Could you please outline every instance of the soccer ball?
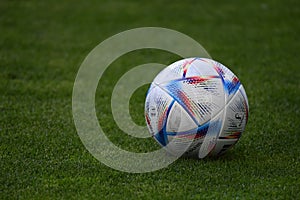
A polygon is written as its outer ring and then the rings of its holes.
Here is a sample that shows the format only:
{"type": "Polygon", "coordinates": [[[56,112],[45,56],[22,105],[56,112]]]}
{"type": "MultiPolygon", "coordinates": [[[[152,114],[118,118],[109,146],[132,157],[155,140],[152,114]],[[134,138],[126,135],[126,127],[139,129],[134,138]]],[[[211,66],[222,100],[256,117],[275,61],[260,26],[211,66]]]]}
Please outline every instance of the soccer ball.
{"type": "Polygon", "coordinates": [[[248,118],[248,100],[244,89],[238,78],[226,67],[220,63],[210,59],[204,58],[187,58],[176,62],[168,66],[157,75],[153,81],[148,91],[145,104],[145,117],[148,129],[157,142],[173,155],[183,155],[201,158],[208,156],[218,156],[223,154],[237,142],[245,128],[248,118]]]}

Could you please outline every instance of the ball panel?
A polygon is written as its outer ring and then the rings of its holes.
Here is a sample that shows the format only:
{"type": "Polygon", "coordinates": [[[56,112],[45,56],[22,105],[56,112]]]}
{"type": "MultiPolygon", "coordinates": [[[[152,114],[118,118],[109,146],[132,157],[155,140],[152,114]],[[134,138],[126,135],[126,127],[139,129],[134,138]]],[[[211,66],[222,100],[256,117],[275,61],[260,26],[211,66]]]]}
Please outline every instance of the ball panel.
{"type": "Polygon", "coordinates": [[[183,132],[195,129],[198,127],[191,117],[178,103],[179,102],[175,102],[171,109],[170,113],[167,120],[167,127],[166,129],[168,133],[172,133],[183,132]]]}
{"type": "Polygon", "coordinates": [[[205,136],[209,127],[209,123],[208,123],[194,129],[186,131],[180,132],[178,132],[172,135],[171,134],[169,135],[168,136],[169,141],[172,141],[172,144],[167,148],[169,149],[171,153],[176,154],[183,148],[186,148],[188,144],[190,146],[185,154],[186,155],[190,154],[188,155],[194,154],[197,149],[202,143],[203,139],[205,136]]]}
{"type": "Polygon", "coordinates": [[[226,99],[230,100],[232,97],[236,92],[239,89],[240,83],[239,79],[237,77],[232,71],[222,64],[216,61],[209,59],[205,59],[212,63],[213,67],[217,72],[220,76],[222,78],[226,96],[226,99]]]}
{"type": "Polygon", "coordinates": [[[201,58],[196,58],[191,64],[187,72],[185,77],[190,77],[199,76],[203,77],[208,76],[213,76],[218,77],[219,75],[215,69],[213,68],[213,64],[205,59],[201,58]]]}
{"type": "Polygon", "coordinates": [[[186,146],[186,144],[190,144],[190,145],[187,151],[184,155],[187,156],[194,156],[198,157],[201,147],[206,156],[214,147],[216,143],[217,139],[222,127],[222,121],[224,113],[223,111],[222,111],[213,119],[206,123],[197,127],[197,128],[188,131],[182,132],[178,132],[168,136],[169,140],[170,142],[170,140],[174,141],[174,145],[170,145],[171,151],[176,153],[181,147],[183,141],[183,146],[186,146]]]}
{"type": "Polygon", "coordinates": [[[145,116],[148,128],[151,134],[152,135],[156,134],[163,129],[166,123],[166,122],[168,111],[172,105],[174,101],[171,97],[160,88],[156,86],[152,88],[152,89],[148,94],[146,98],[145,109],[145,116]]]}
{"type": "Polygon", "coordinates": [[[202,144],[201,145],[201,146],[198,153],[198,158],[203,158],[207,156],[213,149],[217,143],[217,140],[219,136],[223,126],[224,112],[225,114],[225,112],[223,108],[215,117],[208,122],[209,123],[209,127],[206,134],[202,144]]]}
{"type": "Polygon", "coordinates": [[[232,98],[226,106],[225,108],[226,110],[226,117],[225,117],[223,130],[220,136],[220,139],[238,139],[241,135],[245,128],[247,120],[247,116],[248,110],[245,99],[240,90],[238,90],[238,91],[232,98]]]}
{"type": "Polygon", "coordinates": [[[184,73],[184,66],[187,65],[185,64],[190,62],[195,58],[190,58],[188,59],[180,60],[170,65],[159,73],[155,78],[153,81],[154,83],[158,85],[164,83],[182,78],[184,73]]]}
{"type": "Polygon", "coordinates": [[[248,100],[244,87],[241,85],[239,89],[239,90],[241,93],[244,99],[244,104],[246,108],[246,124],[247,124],[249,113],[249,105],[248,100]]]}
{"type": "Polygon", "coordinates": [[[195,77],[191,78],[186,78],[182,80],[173,81],[160,85],[161,89],[162,88],[171,96],[189,113],[194,122],[198,125],[204,124],[219,112],[225,106],[224,92],[221,79],[220,78],[210,77],[200,78],[202,77],[195,77]]]}

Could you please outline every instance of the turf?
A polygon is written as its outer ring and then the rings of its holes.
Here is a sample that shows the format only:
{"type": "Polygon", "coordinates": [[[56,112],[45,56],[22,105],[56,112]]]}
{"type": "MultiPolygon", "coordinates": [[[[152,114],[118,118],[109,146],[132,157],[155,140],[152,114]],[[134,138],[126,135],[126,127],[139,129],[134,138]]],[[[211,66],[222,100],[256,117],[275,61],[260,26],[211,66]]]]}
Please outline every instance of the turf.
{"type": "MultiPolygon", "coordinates": [[[[299,37],[300,31],[300,2],[295,0],[209,1],[130,1],[49,1],[15,1],[1,0],[0,5],[0,158],[0,199],[7,199],[254,199],[297,199],[300,195],[299,135],[300,89],[299,57],[300,45],[299,37]],[[79,67],[88,52],[106,38],[121,31],[142,26],[154,26],[170,28],[180,31],[192,37],[203,45],[213,58],[230,67],[238,76],[246,89],[250,106],[250,118],[246,129],[240,141],[225,155],[217,159],[194,160],[190,159],[179,159],[168,167],[154,172],[142,174],[131,174],[114,170],[97,161],[85,148],[77,135],[72,116],[72,87],[79,67]]],[[[159,148],[153,139],[135,139],[125,136],[116,126],[111,115],[109,102],[113,86],[121,75],[135,65],[150,62],[170,63],[179,58],[169,53],[156,50],[143,50],[129,53],[116,60],[105,73],[105,78],[101,79],[96,96],[98,118],[112,141],[125,149],[138,152],[144,152],[159,148]]],[[[137,123],[144,125],[143,106],[147,85],[137,90],[131,99],[131,115],[137,123]]]]}

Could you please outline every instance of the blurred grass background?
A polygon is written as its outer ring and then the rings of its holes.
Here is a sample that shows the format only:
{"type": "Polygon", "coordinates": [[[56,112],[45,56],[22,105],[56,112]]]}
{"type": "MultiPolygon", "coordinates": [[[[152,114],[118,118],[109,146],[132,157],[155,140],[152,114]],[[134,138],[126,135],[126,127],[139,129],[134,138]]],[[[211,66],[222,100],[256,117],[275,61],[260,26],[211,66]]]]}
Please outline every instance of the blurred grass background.
{"type": "MultiPolygon", "coordinates": [[[[299,119],[300,85],[299,63],[300,4],[297,0],[209,1],[104,1],[58,1],[54,0],[44,1],[30,0],[26,1],[2,0],[0,4],[0,157],[0,199],[179,199],[298,199],[300,194],[299,137],[299,119]],[[171,28],[189,35],[203,45],[214,59],[228,66],[240,79],[246,90],[250,105],[250,118],[245,132],[237,145],[224,156],[218,159],[207,159],[200,161],[188,159],[179,159],[167,168],[155,172],[143,174],[129,174],[113,170],[100,163],[87,152],[79,138],[73,125],[71,102],[73,84],[79,66],[89,51],[108,37],[125,30],[144,26],[153,26],[171,28]]],[[[115,61],[105,73],[105,78],[100,80],[99,91],[96,96],[98,118],[109,136],[115,143],[125,149],[140,152],[158,148],[153,139],[134,139],[127,137],[115,126],[110,111],[110,96],[113,86],[121,75],[135,65],[150,62],[172,63],[177,57],[169,53],[156,50],[142,50],[127,54],[115,61]]],[[[132,116],[137,123],[144,124],[143,105],[147,85],[136,91],[131,100],[132,116]]]]}

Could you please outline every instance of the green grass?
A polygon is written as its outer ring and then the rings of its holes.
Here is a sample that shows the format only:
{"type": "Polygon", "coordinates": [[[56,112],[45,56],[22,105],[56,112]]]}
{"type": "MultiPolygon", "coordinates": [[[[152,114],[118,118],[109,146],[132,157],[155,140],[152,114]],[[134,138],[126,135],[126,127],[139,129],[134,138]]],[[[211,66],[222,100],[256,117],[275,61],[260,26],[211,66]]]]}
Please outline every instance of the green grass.
{"type": "MultiPolygon", "coordinates": [[[[300,4],[297,0],[207,1],[167,1],[163,4],[160,0],[144,1],[36,1],[14,1],[2,0],[0,4],[0,199],[162,199],[297,199],[300,195],[299,135],[300,131],[300,80],[299,65],[300,4]],[[183,32],[201,43],[215,59],[230,67],[241,80],[247,92],[250,105],[250,117],[246,130],[237,145],[221,158],[200,160],[179,159],[167,168],[154,172],[142,174],[130,174],[113,170],[102,164],[90,155],[81,142],[74,126],[72,115],[72,89],[76,74],[82,61],[91,49],[108,37],[121,31],[141,26],[154,26],[170,28],[183,32]]],[[[124,149],[140,152],[156,149],[157,145],[153,139],[133,139],[129,136],[121,139],[122,132],[116,127],[110,112],[110,96],[113,86],[121,75],[135,65],[150,62],[159,62],[168,64],[179,58],[169,53],[155,50],[144,50],[129,53],[116,60],[105,73],[105,78],[101,79],[96,97],[98,118],[111,140],[124,149]]],[[[147,87],[141,87],[131,99],[131,113],[136,123],[143,124],[143,104],[147,87]]]]}

